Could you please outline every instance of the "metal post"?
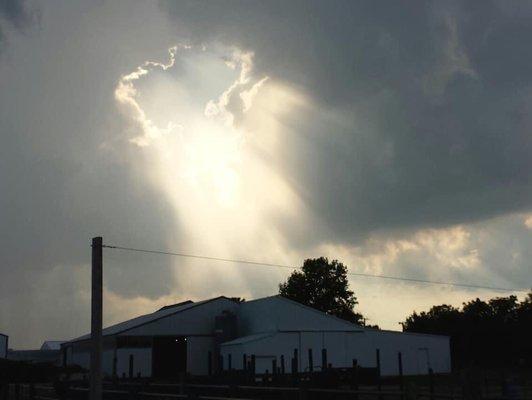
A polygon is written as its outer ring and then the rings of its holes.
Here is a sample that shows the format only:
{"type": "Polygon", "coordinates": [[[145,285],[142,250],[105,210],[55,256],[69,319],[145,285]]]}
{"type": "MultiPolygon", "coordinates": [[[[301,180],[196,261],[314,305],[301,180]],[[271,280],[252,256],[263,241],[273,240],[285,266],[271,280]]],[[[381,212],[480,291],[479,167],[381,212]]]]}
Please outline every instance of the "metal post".
{"type": "Polygon", "coordinates": [[[309,372],[313,372],[313,357],[312,348],[309,348],[308,351],[308,370],[309,372]]]}
{"type": "Polygon", "coordinates": [[[103,241],[102,237],[94,237],[92,240],[92,286],[91,309],[91,346],[90,369],[90,383],[89,400],[102,400],[102,309],[103,302],[102,298],[103,272],[103,264],[102,249],[103,241]]]}
{"type": "MultiPolygon", "coordinates": [[[[400,383],[400,388],[401,392],[405,391],[404,390],[403,371],[402,354],[401,352],[398,352],[398,368],[400,383]]],[[[401,399],[403,398],[403,394],[402,392],[401,395],[401,399]]]]}
{"type": "Polygon", "coordinates": [[[381,383],[381,366],[380,353],[380,349],[376,349],[376,353],[377,373],[377,386],[379,394],[379,400],[383,399],[382,398],[380,394],[382,388],[381,383]]]}
{"type": "Polygon", "coordinates": [[[323,348],[322,351],[322,371],[325,371],[327,368],[327,349],[323,348]]]}
{"type": "Polygon", "coordinates": [[[129,356],[129,379],[131,379],[133,378],[134,370],[134,356],[135,355],[131,354],[129,356]]]}
{"type": "Polygon", "coordinates": [[[430,400],[434,400],[434,380],[433,369],[431,368],[429,368],[429,386],[430,400]]]}
{"type": "Polygon", "coordinates": [[[254,377],[256,373],[256,358],[254,354],[252,354],[251,357],[251,367],[250,369],[253,376],[254,377]]]}
{"type": "MultiPolygon", "coordinates": [[[[358,361],[357,359],[353,359],[352,361],[353,375],[353,386],[355,390],[358,390],[358,361]]],[[[356,396],[358,399],[358,394],[356,396]]]]}

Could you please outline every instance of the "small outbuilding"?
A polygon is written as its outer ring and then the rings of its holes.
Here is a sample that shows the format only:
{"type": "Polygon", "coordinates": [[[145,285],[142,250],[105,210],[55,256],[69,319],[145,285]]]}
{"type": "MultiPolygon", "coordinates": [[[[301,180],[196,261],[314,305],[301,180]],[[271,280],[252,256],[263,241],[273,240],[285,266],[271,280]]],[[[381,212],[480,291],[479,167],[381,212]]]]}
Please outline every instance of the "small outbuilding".
{"type": "Polygon", "coordinates": [[[42,343],[40,350],[46,351],[47,350],[61,350],[61,345],[66,342],[63,339],[62,341],[56,340],[48,340],[42,343]]]}
{"type": "MultiPolygon", "coordinates": [[[[445,336],[396,332],[366,328],[324,313],[280,296],[273,296],[245,302],[237,302],[223,296],[200,302],[188,301],[164,307],[153,313],[141,316],[103,329],[103,371],[108,376],[136,376],[160,378],[176,378],[181,372],[196,375],[205,375],[216,369],[240,369],[253,358],[256,373],[271,372],[272,366],[286,364],[286,373],[290,372],[290,361],[297,357],[298,371],[318,370],[324,366],[351,367],[355,359],[360,367],[376,368],[378,364],[382,375],[395,375],[399,373],[398,358],[401,353],[403,373],[407,375],[424,375],[431,369],[436,373],[449,373],[451,364],[449,338],[445,336]]],[[[90,333],[61,345],[65,363],[88,368],[90,357],[90,333]]]]}
{"type": "Polygon", "coordinates": [[[7,358],[8,344],[8,336],[4,334],[0,333],[0,358],[7,358]]]}

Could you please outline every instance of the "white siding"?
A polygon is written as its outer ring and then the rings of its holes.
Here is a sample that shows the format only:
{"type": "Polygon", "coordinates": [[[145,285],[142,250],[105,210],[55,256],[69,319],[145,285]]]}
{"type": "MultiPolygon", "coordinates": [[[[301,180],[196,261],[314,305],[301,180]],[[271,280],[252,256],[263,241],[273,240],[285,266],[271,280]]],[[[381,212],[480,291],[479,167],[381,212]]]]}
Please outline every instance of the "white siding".
{"type": "Polygon", "coordinates": [[[70,359],[67,361],[69,365],[70,364],[77,365],[83,368],[88,369],[89,369],[90,365],[90,352],[85,350],[77,350],[77,352],[75,348],[70,353],[70,359]]]}
{"type": "Polygon", "coordinates": [[[231,354],[232,360],[232,367],[235,369],[242,369],[243,365],[243,355],[245,354],[249,357],[254,354],[256,358],[256,373],[264,373],[267,368],[271,373],[272,367],[272,359],[277,358],[277,367],[281,366],[280,358],[282,354],[285,360],[285,370],[288,374],[291,369],[291,361],[294,349],[299,349],[299,333],[277,333],[262,339],[256,340],[246,343],[234,345],[221,345],[221,353],[224,359],[224,364],[227,368],[227,359],[229,354],[231,354]]]}
{"type": "Polygon", "coordinates": [[[102,369],[105,377],[106,376],[111,377],[112,375],[113,369],[114,349],[107,349],[103,351],[102,360],[102,369]]]}
{"type": "Polygon", "coordinates": [[[130,355],[133,355],[133,376],[137,377],[139,371],[142,377],[150,377],[152,372],[152,352],[151,348],[121,348],[117,350],[117,376],[122,377],[124,373],[127,378],[129,375],[129,363],[130,355]]]}
{"type": "Polygon", "coordinates": [[[370,338],[374,349],[380,348],[381,370],[382,375],[398,375],[398,352],[402,352],[403,374],[409,375],[428,374],[428,368],[432,368],[435,373],[446,373],[450,372],[450,347],[449,338],[444,336],[417,334],[413,334],[398,332],[372,330],[368,329],[366,333],[370,338]]]}
{"type": "Polygon", "coordinates": [[[208,375],[208,352],[211,351],[214,355],[214,343],[212,337],[205,337],[200,336],[196,337],[187,337],[187,372],[193,375],[208,375]]]}
{"type": "Polygon", "coordinates": [[[381,375],[386,376],[397,375],[399,370],[398,363],[398,352],[402,352],[403,374],[409,375],[427,374],[429,366],[436,373],[450,373],[449,338],[441,336],[425,335],[373,330],[368,329],[363,332],[341,332],[335,331],[325,332],[279,332],[248,341],[244,340],[237,340],[235,344],[223,344],[221,351],[225,361],[230,353],[233,361],[233,368],[242,369],[242,354],[256,356],[256,373],[264,373],[266,369],[271,371],[273,357],[278,360],[276,365],[280,366],[280,356],[284,354],[286,374],[291,371],[291,360],[294,353],[294,348],[298,350],[299,371],[308,370],[309,364],[308,350],[312,348],[314,370],[320,370],[322,362],[322,348],[327,349],[327,363],[336,368],[341,367],[351,367],[354,358],[361,367],[373,368],[377,366],[376,349],[380,350],[381,375]]]}

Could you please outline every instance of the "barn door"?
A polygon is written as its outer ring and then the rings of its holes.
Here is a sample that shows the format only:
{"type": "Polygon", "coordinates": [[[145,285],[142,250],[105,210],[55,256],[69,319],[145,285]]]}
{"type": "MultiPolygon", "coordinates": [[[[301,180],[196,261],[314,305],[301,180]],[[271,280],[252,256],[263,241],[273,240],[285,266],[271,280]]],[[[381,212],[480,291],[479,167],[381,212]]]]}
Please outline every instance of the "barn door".
{"type": "Polygon", "coordinates": [[[155,378],[177,378],[181,372],[186,372],[187,350],[187,342],[185,337],[156,337],[153,339],[152,358],[152,376],[155,378]]]}

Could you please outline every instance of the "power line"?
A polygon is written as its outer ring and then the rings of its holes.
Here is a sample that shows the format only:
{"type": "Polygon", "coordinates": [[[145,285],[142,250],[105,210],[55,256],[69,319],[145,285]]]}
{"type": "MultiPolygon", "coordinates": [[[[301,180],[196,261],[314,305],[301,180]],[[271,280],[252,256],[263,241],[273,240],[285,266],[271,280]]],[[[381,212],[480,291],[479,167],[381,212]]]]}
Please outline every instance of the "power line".
{"type": "MultiPolygon", "coordinates": [[[[294,270],[301,269],[298,267],[279,264],[259,262],[254,261],[234,259],[196,255],[191,254],[165,251],[143,249],[110,245],[103,245],[104,248],[128,251],[152,254],[176,256],[180,257],[218,261],[270,267],[285,268],[294,270]]],[[[510,288],[505,288],[470,284],[453,282],[437,281],[403,277],[384,275],[353,272],[347,272],[347,275],[403,281],[419,283],[452,286],[499,291],[508,292],[528,292],[528,289],[510,288]]]]}
{"type": "Polygon", "coordinates": [[[172,252],[164,251],[150,250],[134,248],[118,246],[104,245],[102,247],[106,248],[122,250],[154,254],[167,255],[183,257],[190,258],[203,259],[226,262],[238,263],[255,265],[262,266],[276,267],[294,269],[299,269],[296,267],[285,265],[267,263],[242,260],[213,257],[172,252]]]}

